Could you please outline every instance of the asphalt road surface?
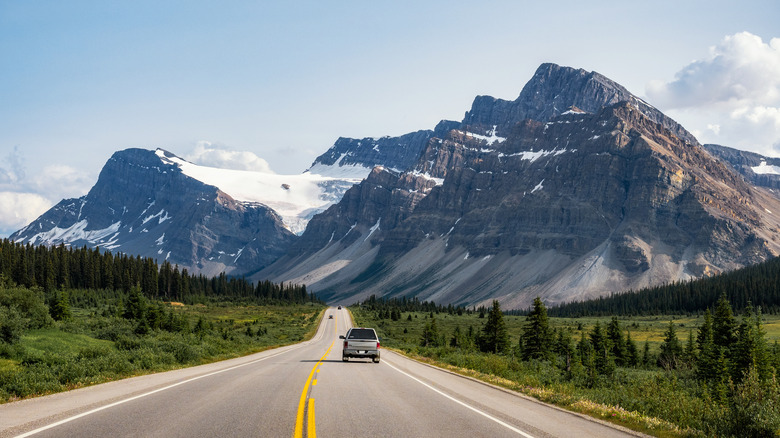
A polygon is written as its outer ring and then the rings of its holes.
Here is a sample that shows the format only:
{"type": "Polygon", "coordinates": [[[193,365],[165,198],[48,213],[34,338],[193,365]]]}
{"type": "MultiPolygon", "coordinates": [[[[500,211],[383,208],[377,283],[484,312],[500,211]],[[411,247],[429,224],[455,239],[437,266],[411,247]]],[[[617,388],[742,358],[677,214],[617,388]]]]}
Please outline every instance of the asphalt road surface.
{"type": "Polygon", "coordinates": [[[0,437],[301,437],[508,437],[622,437],[639,435],[543,404],[525,397],[413,361],[383,349],[380,364],[358,359],[342,362],[340,336],[352,325],[347,311],[330,308],[314,338],[306,342],[218,363],[113,382],[49,396],[0,405],[0,437]]]}

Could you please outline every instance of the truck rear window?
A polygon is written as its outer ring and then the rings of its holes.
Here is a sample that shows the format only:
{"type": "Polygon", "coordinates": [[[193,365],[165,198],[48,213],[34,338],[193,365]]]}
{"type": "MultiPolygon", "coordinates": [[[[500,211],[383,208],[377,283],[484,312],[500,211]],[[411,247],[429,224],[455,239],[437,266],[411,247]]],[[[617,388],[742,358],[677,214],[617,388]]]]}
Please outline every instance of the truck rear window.
{"type": "Polygon", "coordinates": [[[377,339],[374,331],[370,329],[352,329],[349,334],[347,339],[377,339]]]}

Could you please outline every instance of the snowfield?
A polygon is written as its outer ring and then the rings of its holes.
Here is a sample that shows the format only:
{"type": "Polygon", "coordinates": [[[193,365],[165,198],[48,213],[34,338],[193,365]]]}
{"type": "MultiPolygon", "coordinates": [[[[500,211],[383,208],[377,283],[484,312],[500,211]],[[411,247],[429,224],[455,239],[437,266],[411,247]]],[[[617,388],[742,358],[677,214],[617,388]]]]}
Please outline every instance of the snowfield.
{"type": "Polygon", "coordinates": [[[252,171],[225,169],[202,166],[194,164],[159,149],[155,152],[163,162],[178,166],[184,174],[206,184],[215,186],[238,201],[260,203],[267,206],[280,215],[286,227],[295,234],[302,234],[309,220],[316,214],[323,211],[340,200],[344,192],[351,186],[360,182],[370,173],[371,169],[366,167],[350,165],[340,166],[338,162],[332,166],[316,165],[304,173],[296,175],[284,175],[252,171]]]}

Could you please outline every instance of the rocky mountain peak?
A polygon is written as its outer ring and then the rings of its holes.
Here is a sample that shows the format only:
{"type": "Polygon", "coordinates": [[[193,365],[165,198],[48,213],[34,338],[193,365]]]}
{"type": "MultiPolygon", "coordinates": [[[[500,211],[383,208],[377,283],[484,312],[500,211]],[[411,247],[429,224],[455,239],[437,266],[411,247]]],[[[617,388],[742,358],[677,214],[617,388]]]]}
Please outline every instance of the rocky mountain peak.
{"type": "Polygon", "coordinates": [[[684,141],[694,144],[698,144],[695,138],[680,125],[647,103],[635,96],[621,85],[598,73],[548,63],[539,66],[531,79],[526,83],[517,99],[513,101],[498,99],[488,96],[478,96],[465,116],[462,124],[470,127],[473,132],[486,131],[495,128],[500,135],[504,135],[516,123],[525,119],[530,119],[545,122],[575,108],[581,111],[596,113],[602,108],[621,102],[628,102],[633,105],[649,119],[664,126],[684,141]]]}
{"type": "Polygon", "coordinates": [[[294,239],[294,235],[285,227],[277,213],[262,204],[238,201],[219,189],[184,174],[177,162],[182,160],[169,152],[160,150],[128,149],[114,153],[101,171],[98,180],[88,194],[81,198],[63,200],[32,223],[11,236],[12,240],[37,244],[99,247],[112,252],[141,255],[171,262],[191,271],[213,275],[222,272],[247,273],[269,264],[285,252],[294,239]]]}
{"type": "MultiPolygon", "coordinates": [[[[314,219],[295,247],[306,250],[290,253],[261,273],[277,280],[304,280],[325,297],[341,300],[360,299],[370,295],[415,296],[447,303],[484,304],[497,297],[509,308],[526,307],[537,294],[550,302],[566,301],[711,274],[764,260],[780,253],[780,217],[771,212],[780,207],[778,200],[748,185],[741,177],[680,134],[679,125],[637,100],[621,101],[595,109],[584,104],[589,99],[573,98],[561,102],[560,112],[545,120],[526,118],[510,122],[520,103],[479,96],[461,126],[428,141],[416,164],[407,172],[376,171],[362,183],[352,188],[341,202],[314,219]]],[[[540,83],[562,80],[558,75],[572,75],[583,84],[575,94],[607,96],[606,89],[620,89],[599,75],[549,65],[542,69],[538,84],[526,89],[543,92],[540,83]]]]}

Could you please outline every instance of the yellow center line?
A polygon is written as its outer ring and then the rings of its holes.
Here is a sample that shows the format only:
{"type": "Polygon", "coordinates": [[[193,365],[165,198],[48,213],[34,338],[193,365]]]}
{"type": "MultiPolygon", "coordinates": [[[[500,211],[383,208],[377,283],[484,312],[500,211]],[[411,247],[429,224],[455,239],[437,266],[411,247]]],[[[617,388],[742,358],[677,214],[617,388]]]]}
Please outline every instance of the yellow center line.
{"type": "Polygon", "coordinates": [[[308,425],[307,432],[307,438],[316,438],[315,414],[315,401],[313,398],[309,400],[308,425]]]}
{"type": "MultiPolygon", "coordinates": [[[[314,366],[307,379],[300,397],[296,419],[296,423],[293,435],[293,438],[303,438],[303,429],[304,417],[306,409],[306,401],[310,385],[315,387],[317,380],[312,378],[318,373],[320,364],[325,360],[335,343],[335,338],[325,353],[314,366]]],[[[315,422],[314,399],[309,399],[307,438],[314,438],[316,435],[315,422]]],[[[334,320],[334,332],[338,334],[337,316],[334,320]]]]}

